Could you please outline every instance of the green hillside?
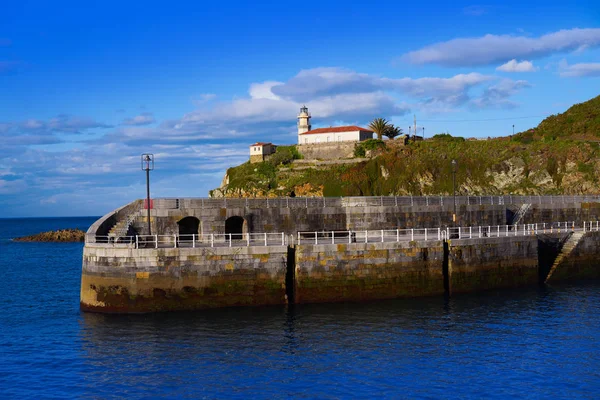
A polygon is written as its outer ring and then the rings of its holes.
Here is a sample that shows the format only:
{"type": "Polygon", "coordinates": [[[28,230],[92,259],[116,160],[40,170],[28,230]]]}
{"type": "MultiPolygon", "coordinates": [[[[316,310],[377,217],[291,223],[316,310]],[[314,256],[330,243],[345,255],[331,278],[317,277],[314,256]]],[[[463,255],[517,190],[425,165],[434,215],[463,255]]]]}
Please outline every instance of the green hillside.
{"type": "Polygon", "coordinates": [[[458,192],[462,195],[501,194],[576,194],[599,193],[600,153],[600,97],[574,106],[564,113],[546,118],[538,127],[513,136],[486,140],[469,140],[444,134],[427,140],[403,146],[397,141],[385,141],[383,146],[374,145],[369,160],[332,165],[316,160],[300,160],[293,146],[282,148],[281,153],[262,163],[254,164],[246,163],[228,170],[224,185],[210,194],[214,196],[236,197],[306,195],[344,196],[363,195],[447,195],[452,193],[452,159],[457,161],[456,179],[458,192]]]}

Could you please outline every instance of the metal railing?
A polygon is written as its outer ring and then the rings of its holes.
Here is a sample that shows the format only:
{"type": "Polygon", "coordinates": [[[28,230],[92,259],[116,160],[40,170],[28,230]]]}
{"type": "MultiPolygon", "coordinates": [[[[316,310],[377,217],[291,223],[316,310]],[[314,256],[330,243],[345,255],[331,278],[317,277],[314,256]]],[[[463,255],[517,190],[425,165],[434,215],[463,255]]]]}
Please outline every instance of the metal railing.
{"type": "MultiPolygon", "coordinates": [[[[454,204],[454,196],[375,196],[371,197],[297,197],[291,198],[287,197],[275,198],[155,198],[153,204],[155,209],[206,208],[291,208],[356,207],[377,207],[436,206],[449,206],[454,204]]],[[[578,196],[520,196],[507,195],[503,196],[456,196],[456,205],[479,205],[562,204],[592,202],[600,202],[600,195],[578,196]]]]}
{"type": "Polygon", "coordinates": [[[283,233],[251,233],[237,234],[234,233],[230,234],[206,234],[202,235],[196,234],[149,235],[121,236],[118,237],[110,236],[86,235],[86,244],[101,244],[110,247],[130,247],[138,249],[145,248],[176,248],[231,247],[266,246],[286,246],[288,243],[288,237],[283,233]]]}
{"type": "Polygon", "coordinates": [[[540,233],[558,233],[563,232],[600,230],[600,222],[584,222],[582,227],[577,227],[574,221],[569,222],[541,223],[533,224],[461,227],[383,230],[345,231],[297,232],[296,244],[334,244],[357,243],[404,242],[454,239],[487,238],[534,235],[540,233]]]}
{"type": "Polygon", "coordinates": [[[296,244],[312,245],[358,243],[402,242],[458,239],[491,238],[518,236],[527,236],[542,233],[554,233],[584,231],[600,231],[600,221],[584,221],[582,227],[572,221],[562,222],[514,225],[477,226],[473,227],[451,227],[383,230],[347,231],[321,231],[297,232],[296,236],[282,233],[264,233],[184,235],[142,235],[117,237],[92,235],[86,235],[86,244],[99,244],[103,247],[123,247],[140,249],[147,248],[181,248],[275,246],[284,246],[296,244]]]}

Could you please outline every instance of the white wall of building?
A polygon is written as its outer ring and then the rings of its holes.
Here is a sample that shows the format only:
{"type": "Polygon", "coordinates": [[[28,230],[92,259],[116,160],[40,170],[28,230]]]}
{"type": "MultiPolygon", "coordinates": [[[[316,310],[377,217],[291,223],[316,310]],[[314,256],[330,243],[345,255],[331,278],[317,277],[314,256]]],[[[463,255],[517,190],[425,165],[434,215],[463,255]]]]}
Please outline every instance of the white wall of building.
{"type": "Polygon", "coordinates": [[[298,135],[298,144],[328,143],[335,142],[361,141],[373,138],[373,132],[357,131],[350,131],[348,132],[329,132],[313,134],[304,134],[298,135]]]}

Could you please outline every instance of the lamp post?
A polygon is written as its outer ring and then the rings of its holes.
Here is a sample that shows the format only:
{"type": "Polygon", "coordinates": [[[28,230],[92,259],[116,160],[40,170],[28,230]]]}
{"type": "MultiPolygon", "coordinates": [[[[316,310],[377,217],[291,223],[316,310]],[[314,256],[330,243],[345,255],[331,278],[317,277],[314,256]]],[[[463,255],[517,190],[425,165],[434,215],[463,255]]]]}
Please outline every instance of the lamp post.
{"type": "Polygon", "coordinates": [[[453,203],[454,207],[453,214],[453,221],[455,227],[456,225],[456,178],[455,180],[456,172],[456,168],[457,164],[456,160],[453,159],[451,163],[452,163],[453,183],[453,203]]]}
{"type": "Polygon", "coordinates": [[[423,140],[425,140],[425,127],[421,128],[423,129],[423,140]]]}
{"type": "Polygon", "coordinates": [[[514,137],[514,131],[515,126],[513,123],[512,127],[512,131],[513,131],[512,133],[514,137]]]}
{"type": "Polygon", "coordinates": [[[150,185],[149,181],[150,175],[150,171],[154,169],[154,155],[152,154],[146,153],[141,155],[141,164],[142,170],[146,171],[147,200],[147,213],[148,231],[148,235],[151,235],[151,223],[150,210],[151,206],[150,193],[150,185]]]}

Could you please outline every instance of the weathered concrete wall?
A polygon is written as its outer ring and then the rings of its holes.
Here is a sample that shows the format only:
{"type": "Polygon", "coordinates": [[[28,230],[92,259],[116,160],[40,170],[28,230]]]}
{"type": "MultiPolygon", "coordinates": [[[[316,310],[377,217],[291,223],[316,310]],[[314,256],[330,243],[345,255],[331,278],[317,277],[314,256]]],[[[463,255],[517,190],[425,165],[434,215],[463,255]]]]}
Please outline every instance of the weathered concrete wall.
{"type": "Polygon", "coordinates": [[[523,237],[508,237],[477,239],[452,239],[448,245],[448,290],[450,294],[466,292],[472,292],[491,289],[508,288],[535,284],[539,282],[538,271],[538,239],[534,236],[527,236],[523,237]]]}
{"type": "Polygon", "coordinates": [[[557,266],[552,275],[548,280],[548,283],[563,281],[589,279],[600,279],[600,232],[587,232],[580,240],[577,245],[567,257],[557,266]]]}
{"type": "MultiPolygon", "coordinates": [[[[247,224],[248,232],[284,232],[288,234],[295,234],[299,231],[368,230],[407,228],[434,228],[452,225],[453,204],[445,204],[440,206],[391,207],[387,206],[377,207],[372,206],[287,208],[283,207],[267,208],[232,207],[226,208],[203,208],[157,209],[151,210],[153,232],[166,235],[179,233],[177,222],[188,215],[200,219],[199,234],[225,233],[225,221],[229,218],[235,216],[243,217],[247,224]]],[[[464,226],[475,225],[502,225],[506,223],[506,210],[504,206],[479,205],[465,206],[457,207],[458,223],[464,226]]],[[[136,232],[146,234],[146,217],[140,214],[134,225],[136,232]]]]}
{"type": "Polygon", "coordinates": [[[405,243],[360,243],[329,245],[302,245],[296,247],[296,270],[295,303],[303,303],[357,301],[403,297],[413,297],[444,294],[443,261],[443,245],[441,241],[405,243]]]}
{"type": "MultiPolygon", "coordinates": [[[[600,219],[600,203],[588,203],[558,202],[555,204],[533,204],[519,223],[522,224],[527,224],[543,222],[582,221],[595,221],[600,219]]],[[[519,206],[507,206],[508,221],[511,222],[511,214],[517,211],[519,206]]]]}
{"type": "Polygon", "coordinates": [[[332,142],[328,143],[324,142],[325,143],[307,144],[299,144],[297,147],[298,152],[303,155],[304,159],[315,160],[313,159],[322,160],[328,160],[352,158],[354,157],[354,150],[356,142],[332,142]]]}
{"type": "Polygon", "coordinates": [[[267,247],[150,249],[108,248],[86,244],[84,249],[81,285],[81,309],[89,311],[128,313],[199,309],[234,306],[285,304],[285,281],[287,254],[287,247],[267,247]]]}

